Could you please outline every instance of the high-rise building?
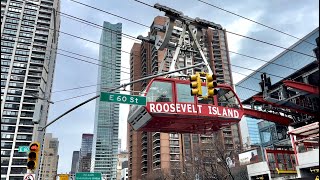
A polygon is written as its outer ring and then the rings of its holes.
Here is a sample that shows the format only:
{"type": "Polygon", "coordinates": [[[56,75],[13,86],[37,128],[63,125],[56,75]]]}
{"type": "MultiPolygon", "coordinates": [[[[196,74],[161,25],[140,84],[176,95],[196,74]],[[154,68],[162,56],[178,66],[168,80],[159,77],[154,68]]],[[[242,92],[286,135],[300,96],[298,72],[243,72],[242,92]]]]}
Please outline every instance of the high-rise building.
{"type": "Polygon", "coordinates": [[[246,149],[250,148],[253,145],[259,145],[260,143],[260,138],[258,124],[261,120],[256,119],[249,117],[245,117],[240,121],[241,132],[242,142],[243,144],[243,148],[246,149]]]}
{"type": "Polygon", "coordinates": [[[53,138],[51,133],[47,133],[45,136],[45,138],[43,148],[43,154],[41,173],[40,172],[41,178],[39,179],[55,179],[55,178],[57,174],[58,163],[59,157],[58,152],[59,142],[57,138],[53,138]]]}
{"type": "Polygon", "coordinates": [[[93,138],[93,134],[82,134],[82,139],[80,153],[79,163],[79,167],[78,172],[90,172],[91,166],[91,162],[92,148],[93,138]]]}
{"type": "MultiPolygon", "coordinates": [[[[306,43],[302,41],[298,41],[289,48],[288,49],[300,50],[298,51],[311,56],[307,56],[290,51],[284,51],[275,57],[267,63],[254,72],[249,75],[240,81],[235,85],[237,93],[240,99],[244,102],[249,100],[253,96],[260,92],[261,88],[259,84],[260,80],[260,76],[263,72],[267,72],[271,79],[271,83],[274,84],[278,83],[283,80],[287,77],[296,72],[296,70],[306,66],[316,60],[312,57],[314,54],[313,50],[315,46],[311,44],[306,43]],[[296,61],[297,58],[300,61],[296,61]],[[248,86],[250,89],[249,91],[248,86]]],[[[241,132],[243,140],[243,143],[250,146],[257,142],[264,143],[262,138],[262,142],[260,142],[260,138],[258,124],[262,120],[257,120],[249,117],[245,117],[240,121],[241,127],[241,132]],[[246,142],[249,136],[250,143],[246,142]]],[[[308,42],[315,42],[319,35],[319,28],[317,28],[311,32],[302,39],[308,42]]],[[[261,125],[266,124],[271,124],[267,122],[265,123],[261,123],[261,125]]],[[[305,81],[310,81],[309,79],[305,81]]]]}
{"type": "Polygon", "coordinates": [[[73,151],[72,160],[71,169],[70,174],[76,174],[74,173],[78,172],[79,163],[80,155],[80,151],[73,151]]]}
{"type": "Polygon", "coordinates": [[[44,138],[44,131],[37,131],[37,126],[44,126],[47,121],[48,112],[52,86],[56,57],[56,51],[59,33],[54,30],[59,30],[60,26],[60,14],[57,14],[51,9],[60,10],[60,0],[22,1],[14,1],[6,0],[1,2],[1,152],[2,156],[1,161],[1,179],[11,180],[18,179],[22,179],[24,175],[27,171],[26,167],[27,163],[27,153],[18,152],[17,148],[20,146],[28,146],[33,141],[38,141],[41,145],[44,138]]]}
{"type": "MultiPolygon", "coordinates": [[[[174,134],[153,132],[151,133],[135,131],[128,125],[128,141],[129,163],[129,179],[137,179],[146,178],[148,174],[154,173],[156,171],[168,171],[172,173],[175,169],[180,167],[186,157],[192,156],[195,146],[204,143],[208,143],[207,139],[212,139],[212,135],[178,134],[174,134]]],[[[217,75],[217,82],[233,85],[230,66],[230,59],[228,53],[228,46],[225,30],[219,30],[207,29],[203,38],[204,46],[204,52],[213,72],[217,75]]],[[[160,64],[165,55],[166,51],[157,51],[154,45],[146,42],[134,44],[131,50],[130,63],[131,81],[144,77],[151,74],[156,74],[159,70],[160,64]]],[[[220,139],[228,151],[240,150],[241,146],[241,139],[238,124],[225,128],[218,132],[220,139]]],[[[164,26],[168,18],[157,16],[151,26],[149,36],[163,35],[163,32],[155,31],[154,27],[164,26]]],[[[137,92],[142,91],[147,85],[148,81],[142,81],[131,86],[131,92],[137,92]]],[[[192,63],[196,63],[202,59],[195,56],[192,63]]],[[[167,71],[169,66],[169,62],[163,66],[163,71],[167,71]]],[[[179,28],[175,28],[175,33],[179,33],[179,28]]],[[[178,59],[178,63],[185,64],[178,59]]],[[[131,93],[136,95],[138,93],[131,93]]]]}
{"type": "Polygon", "coordinates": [[[128,157],[128,152],[124,151],[122,152],[120,152],[117,156],[117,180],[122,180],[123,170],[124,169],[126,168],[127,170],[128,165],[127,167],[128,157]]]}
{"type": "MultiPolygon", "coordinates": [[[[94,130],[94,139],[92,153],[92,163],[91,167],[93,172],[101,172],[103,176],[108,179],[116,179],[117,169],[118,138],[119,122],[119,104],[113,103],[103,102],[98,99],[96,102],[96,110],[94,130]]],[[[101,35],[99,53],[100,65],[98,73],[98,83],[97,92],[103,91],[120,85],[121,47],[121,39],[122,23],[112,24],[108,22],[104,22],[102,26],[106,29],[110,29],[110,31],[103,31],[101,35]]],[[[119,91],[115,91],[116,94],[119,91]]]]}

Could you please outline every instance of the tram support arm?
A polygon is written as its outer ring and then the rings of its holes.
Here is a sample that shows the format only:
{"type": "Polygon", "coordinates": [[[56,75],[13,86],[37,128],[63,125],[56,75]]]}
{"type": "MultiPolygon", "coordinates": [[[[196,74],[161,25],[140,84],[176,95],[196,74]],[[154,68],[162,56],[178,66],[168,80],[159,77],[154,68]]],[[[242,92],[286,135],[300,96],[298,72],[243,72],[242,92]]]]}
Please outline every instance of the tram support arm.
{"type": "MultiPolygon", "coordinates": [[[[178,69],[170,72],[166,72],[150,76],[139,79],[128,83],[125,83],[121,85],[114,88],[108,89],[108,92],[112,92],[113,91],[132,84],[142,81],[150,79],[157,77],[166,75],[181,71],[205,65],[204,63],[200,63],[195,65],[183,68],[178,69]]],[[[49,126],[64,116],[68,114],[74,110],[91,101],[101,96],[99,95],[97,95],[75,106],[64,113],[53,120],[49,123],[43,127],[39,127],[38,131],[43,131],[49,126]]]]}

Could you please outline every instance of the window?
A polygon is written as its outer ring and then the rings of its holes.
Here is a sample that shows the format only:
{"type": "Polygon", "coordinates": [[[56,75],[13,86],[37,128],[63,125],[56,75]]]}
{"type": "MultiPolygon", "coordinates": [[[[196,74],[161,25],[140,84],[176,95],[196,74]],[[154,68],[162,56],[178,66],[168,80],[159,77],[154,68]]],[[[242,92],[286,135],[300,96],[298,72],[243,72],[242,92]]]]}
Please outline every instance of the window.
{"type": "Polygon", "coordinates": [[[10,53],[12,53],[12,49],[6,48],[1,48],[1,52],[10,53]]]}
{"type": "Polygon", "coordinates": [[[19,97],[11,96],[7,96],[6,99],[6,101],[16,102],[20,102],[21,98],[19,97]]]}
{"type": "MultiPolygon", "coordinates": [[[[214,102],[212,98],[206,98],[198,97],[197,100],[198,98],[198,103],[201,104],[214,104],[214,102]]],[[[202,86],[202,96],[207,96],[207,88],[204,86],[202,86]]]]}
{"type": "Polygon", "coordinates": [[[6,81],[1,81],[1,87],[5,87],[6,85],[6,81]]]}
{"type": "Polygon", "coordinates": [[[9,94],[21,95],[22,93],[22,91],[18,89],[13,89],[9,88],[7,92],[9,94]]]}
{"type": "Polygon", "coordinates": [[[10,61],[1,61],[1,65],[4,66],[10,66],[10,61]]]}
{"type": "Polygon", "coordinates": [[[177,101],[180,102],[187,102],[194,103],[194,97],[190,95],[190,89],[188,84],[176,84],[177,88],[177,101]]]}
{"type": "Polygon", "coordinates": [[[4,29],[3,33],[6,34],[16,35],[17,30],[16,32],[16,30],[4,29]]]}
{"type": "Polygon", "coordinates": [[[26,141],[32,140],[32,135],[22,135],[18,134],[16,139],[19,140],[28,140],[26,141]]]}
{"type": "Polygon", "coordinates": [[[18,116],[18,112],[17,111],[13,111],[5,110],[3,111],[3,115],[17,117],[18,116]]]}
{"type": "Polygon", "coordinates": [[[14,133],[15,129],[15,126],[1,126],[1,131],[14,133]]]}
{"type": "Polygon", "coordinates": [[[6,68],[1,66],[1,72],[9,72],[9,68],[6,68]]]}
{"type": "Polygon", "coordinates": [[[16,118],[2,118],[1,121],[2,125],[3,123],[8,124],[16,124],[17,120],[16,118]]]}
{"type": "Polygon", "coordinates": [[[26,70],[22,69],[12,69],[12,73],[23,75],[26,73],[26,70]]]}
{"type": "Polygon", "coordinates": [[[5,103],[4,107],[7,109],[13,109],[18,110],[19,108],[19,104],[15,104],[5,103]]]}
{"type": "Polygon", "coordinates": [[[10,60],[11,58],[11,56],[7,55],[1,54],[1,59],[5,59],[10,60]]]}
{"type": "Polygon", "coordinates": [[[239,103],[235,95],[231,90],[225,89],[220,88],[218,91],[218,105],[221,106],[235,108],[239,109],[240,108],[239,103]]]}
{"type": "Polygon", "coordinates": [[[6,74],[1,74],[1,79],[7,79],[8,75],[6,74]]]}
{"type": "Polygon", "coordinates": [[[23,63],[19,63],[15,62],[13,64],[14,67],[18,67],[25,68],[27,67],[27,64],[23,63]]]}
{"type": "MultiPolygon", "coordinates": [[[[9,134],[1,133],[1,139],[8,140],[13,140],[14,134],[9,134]]],[[[2,154],[2,153],[1,152],[1,154],[2,154]]]]}
{"type": "Polygon", "coordinates": [[[15,56],[14,59],[15,60],[19,61],[23,61],[27,62],[28,61],[28,57],[19,56],[15,56]]]}
{"type": "MultiPolygon", "coordinates": [[[[11,80],[20,81],[24,81],[25,77],[24,76],[20,76],[12,75],[10,77],[11,80]]],[[[23,87],[21,86],[20,86],[18,87],[23,87]]]]}
{"type": "Polygon", "coordinates": [[[147,101],[150,102],[172,102],[172,83],[170,82],[166,82],[154,81],[149,89],[147,96],[147,101]]]}
{"type": "Polygon", "coordinates": [[[14,43],[11,42],[1,41],[1,45],[3,46],[12,47],[14,46],[14,43]]]}
{"type": "Polygon", "coordinates": [[[29,51],[17,50],[16,49],[16,54],[25,55],[29,55],[29,51]]]}

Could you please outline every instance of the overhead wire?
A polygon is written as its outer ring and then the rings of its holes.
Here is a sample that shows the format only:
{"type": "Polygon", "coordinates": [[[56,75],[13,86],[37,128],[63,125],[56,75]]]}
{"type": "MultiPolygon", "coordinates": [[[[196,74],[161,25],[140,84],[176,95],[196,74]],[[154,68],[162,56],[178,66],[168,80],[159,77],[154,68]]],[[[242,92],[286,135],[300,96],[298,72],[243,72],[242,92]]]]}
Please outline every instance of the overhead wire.
{"type": "MultiPolygon", "coordinates": [[[[198,1],[208,5],[215,8],[226,12],[234,15],[240,17],[249,21],[265,27],[275,31],[286,35],[302,41],[312,45],[317,46],[317,45],[311,42],[307,41],[306,40],[295,36],[285,32],[272,27],[256,21],[243,16],[233,12],[217,6],[210,3],[206,2],[202,0],[198,0],[198,1]]],[[[135,0],[133,1],[138,1],[136,0],[135,0]]]]}
{"type": "MultiPolygon", "coordinates": [[[[73,37],[81,39],[86,41],[90,41],[89,42],[101,45],[101,43],[98,43],[91,40],[88,40],[88,39],[73,35],[69,33],[66,33],[61,31],[55,30],[64,34],[65,34],[69,35],[73,37]]],[[[249,68],[248,68],[235,65],[229,64],[232,66],[233,66],[249,70],[253,71],[257,71],[249,68]]],[[[82,60],[78,58],[74,58],[75,59],[80,60],[84,62],[88,62],[89,61],[82,60]]],[[[235,71],[232,71],[239,74],[246,75],[235,71]]],[[[118,50],[119,50],[119,49],[107,46],[107,47],[112,48],[118,50]]],[[[285,77],[278,76],[278,77],[283,78],[285,77]]],[[[71,58],[73,58],[73,57],[68,56],[71,58]]],[[[73,88],[76,89],[80,89],[78,88],[73,88]]],[[[92,63],[90,64],[94,64],[96,63],[92,63]]],[[[226,63],[224,64],[228,64],[230,63],[226,63]]],[[[127,53],[129,52],[124,51],[127,53]]],[[[63,55],[66,56],[68,55],[63,55]]],[[[273,74],[268,74],[271,75],[273,74]]],[[[278,75],[273,75],[276,76],[278,75]]],[[[50,27],[49,29],[51,29],[50,27]]],[[[98,65],[97,63],[96,65],[98,65]]]]}
{"type": "MultiPolygon", "coordinates": [[[[70,35],[70,36],[82,39],[83,40],[87,40],[87,39],[72,35],[72,34],[59,31],[60,32],[64,34],[70,35]]],[[[96,43],[96,44],[100,44],[101,43],[97,43],[93,41],[89,40],[89,42],[96,43]]],[[[244,67],[237,66],[240,68],[244,68],[244,67]]],[[[129,19],[126,18],[122,18],[127,20],[129,19]]],[[[247,69],[251,70],[253,69],[245,68],[247,69]]],[[[240,74],[242,73],[234,72],[240,74]]],[[[125,53],[129,53],[130,54],[129,52],[125,52],[125,53]]],[[[83,5],[85,4],[81,3],[79,4],[83,4],[83,5]]],[[[107,48],[111,48],[113,47],[109,47],[107,48]]],[[[133,22],[135,21],[130,21],[133,22]]],[[[121,51],[123,52],[122,49],[121,51]]],[[[230,65],[233,66],[235,65],[230,65]]],[[[76,2],[75,0],[74,2],[76,2]]],[[[102,12],[104,12],[103,10],[102,12]]],[[[117,50],[119,50],[118,48],[117,50]]],[[[255,71],[254,69],[253,71],[255,71]]],[[[243,73],[242,75],[244,75],[243,73]]]]}
{"type": "MultiPolygon", "coordinates": [[[[81,39],[86,41],[90,41],[89,42],[101,45],[101,43],[98,43],[91,40],[88,40],[88,39],[73,35],[69,33],[61,32],[63,31],[55,30],[64,34],[65,34],[69,35],[73,37],[81,39]]],[[[230,64],[232,66],[233,66],[246,69],[248,70],[255,71],[255,70],[248,68],[243,67],[230,64]]],[[[69,56],[71,58],[83,61],[83,62],[87,62],[89,61],[82,60],[78,58],[71,57],[69,56]]],[[[246,75],[235,71],[232,71],[239,74],[246,75]]],[[[107,46],[107,47],[112,48],[118,50],[119,50],[119,49],[107,46]]],[[[89,63],[97,65],[99,65],[94,63],[89,62],[89,63]]],[[[68,56],[60,53],[59,53],[57,53],[65,56],[68,56]]],[[[78,88],[71,88],[74,89],[80,89],[78,88]]],[[[64,90],[60,91],[62,90],[58,91],[61,92],[66,90],[64,90]]],[[[147,74],[145,77],[148,76],[147,74]]],[[[283,78],[285,77],[280,77],[283,78]]],[[[89,86],[84,86],[87,87],[89,86]]],[[[49,29],[51,29],[50,27],[49,29]]],[[[270,75],[272,75],[271,73],[270,75]]],[[[275,76],[277,76],[276,74],[275,76]]],[[[68,88],[67,90],[69,90],[68,88]]]]}
{"type": "MultiPolygon", "coordinates": [[[[290,69],[295,70],[299,70],[297,69],[283,65],[272,62],[258,58],[247,55],[232,51],[223,49],[220,49],[220,50],[228,52],[242,56],[253,59],[265,62],[272,64],[273,64],[284,67],[290,69]]],[[[87,21],[78,17],[73,16],[66,13],[61,12],[59,13],[67,15],[63,17],[65,17],[69,16],[73,18],[68,18],[77,21],[81,23],[83,23],[96,28],[99,28],[95,26],[104,27],[94,23],[87,21]],[[91,25],[92,24],[94,25],[91,25]]],[[[121,33],[123,35],[130,37],[129,39],[142,41],[135,37],[124,33],[121,33]]],[[[113,30],[112,29],[104,28],[102,29],[109,30],[113,30]]],[[[117,32],[115,33],[119,33],[120,32],[117,32]]],[[[100,27],[99,29],[101,29],[100,27]]]]}
{"type": "MultiPolygon", "coordinates": [[[[114,30],[102,26],[91,22],[77,17],[71,15],[63,12],[57,11],[58,12],[65,15],[64,17],[68,16],[69,18],[77,21],[81,23],[83,23],[97,28],[100,27],[104,28],[103,29],[103,30],[107,30],[112,32],[112,31],[114,32],[114,30]],[[96,27],[97,25],[98,27],[96,27]]],[[[223,51],[225,51],[239,55],[253,59],[261,61],[266,62],[269,64],[273,64],[288,68],[288,69],[299,70],[294,68],[293,68],[279,64],[265,60],[258,58],[243,54],[242,54],[228,50],[220,49],[223,51]]],[[[133,40],[140,40],[136,38],[133,36],[120,32],[115,31],[118,34],[126,35],[123,37],[126,37],[133,40]]],[[[144,3],[141,1],[136,1],[143,4],[147,5],[149,4],[144,3]]],[[[154,6],[150,5],[148,6],[152,7],[154,6]]],[[[126,19],[127,21],[127,18],[123,18],[126,19]]],[[[29,2],[28,0],[27,2],[29,2]]],[[[102,28],[98,28],[100,29],[102,28]]]]}
{"type": "MultiPolygon", "coordinates": [[[[290,51],[303,55],[310,57],[317,58],[314,56],[310,56],[312,55],[307,54],[291,49],[283,47],[279,45],[278,45],[268,42],[254,38],[243,35],[233,32],[225,30],[228,33],[236,35],[242,37],[252,40],[262,43],[267,44],[271,46],[273,46],[286,50],[290,51]]],[[[152,8],[157,9],[155,8],[151,5],[146,5],[147,3],[141,3],[141,1],[133,0],[135,1],[145,5],[152,8]]],[[[78,2],[79,1],[71,0],[74,2],[78,2]]],[[[87,5],[82,3],[80,3],[85,6],[87,5]]],[[[93,7],[88,5],[87,7],[93,7]]]]}

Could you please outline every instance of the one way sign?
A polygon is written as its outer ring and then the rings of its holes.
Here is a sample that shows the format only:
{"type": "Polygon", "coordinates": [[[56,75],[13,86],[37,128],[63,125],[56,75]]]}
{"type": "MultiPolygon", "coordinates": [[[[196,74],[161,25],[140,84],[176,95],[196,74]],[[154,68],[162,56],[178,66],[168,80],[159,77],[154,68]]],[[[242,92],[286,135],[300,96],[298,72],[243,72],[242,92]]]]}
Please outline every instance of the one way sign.
{"type": "Polygon", "coordinates": [[[24,180],[35,180],[35,174],[25,174],[24,176],[24,180]]]}

